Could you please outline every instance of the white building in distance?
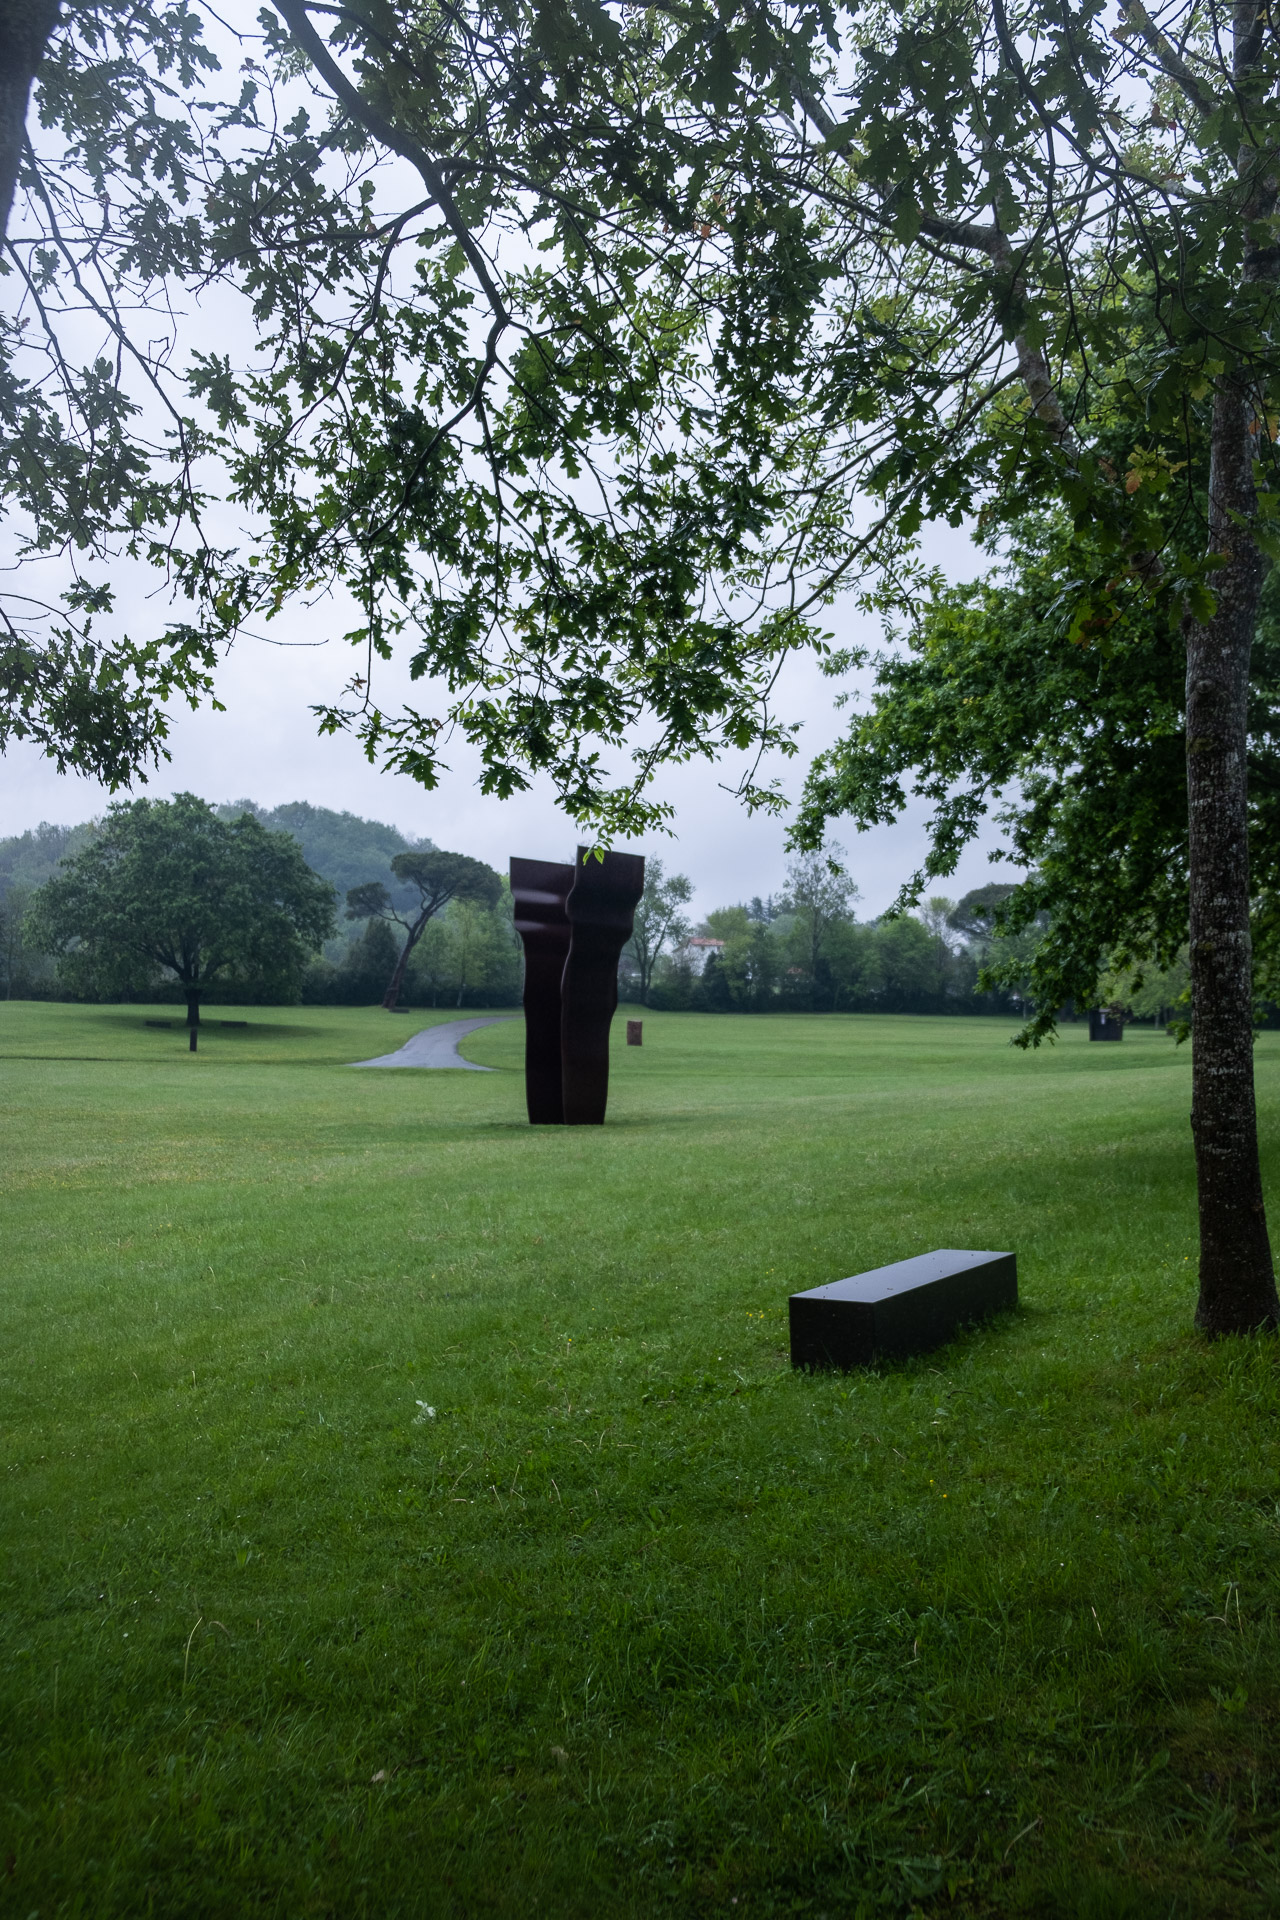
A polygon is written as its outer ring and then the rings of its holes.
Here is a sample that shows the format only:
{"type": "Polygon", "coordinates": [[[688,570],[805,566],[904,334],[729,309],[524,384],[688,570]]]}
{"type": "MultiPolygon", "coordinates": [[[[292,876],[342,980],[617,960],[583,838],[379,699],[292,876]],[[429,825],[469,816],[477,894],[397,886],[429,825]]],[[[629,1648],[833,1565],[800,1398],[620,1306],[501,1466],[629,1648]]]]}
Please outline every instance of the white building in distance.
{"type": "Polygon", "coordinates": [[[678,967],[687,967],[692,974],[702,975],[709,959],[723,950],[725,942],[716,938],[692,935],[673,955],[674,964],[678,967]]]}

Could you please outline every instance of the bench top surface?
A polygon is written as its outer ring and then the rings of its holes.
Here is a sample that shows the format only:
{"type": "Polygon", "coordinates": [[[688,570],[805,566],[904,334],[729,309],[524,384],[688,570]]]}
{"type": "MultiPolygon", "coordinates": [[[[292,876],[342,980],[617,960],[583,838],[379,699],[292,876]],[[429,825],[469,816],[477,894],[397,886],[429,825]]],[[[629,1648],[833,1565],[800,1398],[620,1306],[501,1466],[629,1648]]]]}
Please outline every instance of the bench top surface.
{"type": "Polygon", "coordinates": [[[943,1278],[1013,1257],[1008,1252],[940,1249],[794,1294],[793,1299],[845,1301],[871,1304],[930,1284],[943,1278]]]}

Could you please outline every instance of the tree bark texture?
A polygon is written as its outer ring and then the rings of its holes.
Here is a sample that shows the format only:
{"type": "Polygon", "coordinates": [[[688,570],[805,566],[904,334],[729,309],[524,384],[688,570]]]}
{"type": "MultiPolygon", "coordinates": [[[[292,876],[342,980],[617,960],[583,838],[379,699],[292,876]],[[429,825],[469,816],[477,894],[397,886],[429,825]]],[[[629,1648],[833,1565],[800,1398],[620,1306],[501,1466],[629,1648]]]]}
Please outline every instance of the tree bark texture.
{"type": "Polygon", "coordinates": [[[56,25],[60,11],[59,0],[0,0],[0,240],[4,237],[13,202],[25,130],[30,89],[48,41],[56,25]]]}
{"type": "MultiPolygon", "coordinates": [[[[1207,552],[1225,557],[1210,581],[1218,605],[1208,622],[1184,622],[1187,657],[1186,703],[1193,1048],[1192,1128],[1196,1161],[1200,1236],[1200,1288],[1195,1323],[1209,1335],[1241,1334],[1280,1323],[1280,1311],[1265,1214],[1258,1146],[1253,1067],[1253,999],[1248,842],[1248,689],[1252,645],[1267,561],[1250,532],[1259,514],[1253,467],[1265,404],[1242,373],[1227,371],[1216,382],[1211,425],[1207,552]]],[[[1275,299],[1278,259],[1272,223],[1277,199],[1274,157],[1245,144],[1238,157],[1244,251],[1241,292],[1249,298],[1265,287],[1275,299]]],[[[1233,21],[1233,78],[1242,100],[1254,87],[1266,19],[1256,0],[1236,0],[1233,21]]]]}
{"type": "Polygon", "coordinates": [[[1251,649],[1266,563],[1246,529],[1255,514],[1253,403],[1244,384],[1224,375],[1215,394],[1212,425],[1209,516],[1209,549],[1227,557],[1210,582],[1218,604],[1209,622],[1185,621],[1187,662],[1186,737],[1189,822],[1190,942],[1193,1012],[1192,1125],[1197,1173],[1200,1238],[1200,1290],[1195,1323],[1210,1335],[1245,1333],[1280,1321],[1260,1174],[1253,1073],[1253,1009],[1247,811],[1247,700],[1251,649]]]}

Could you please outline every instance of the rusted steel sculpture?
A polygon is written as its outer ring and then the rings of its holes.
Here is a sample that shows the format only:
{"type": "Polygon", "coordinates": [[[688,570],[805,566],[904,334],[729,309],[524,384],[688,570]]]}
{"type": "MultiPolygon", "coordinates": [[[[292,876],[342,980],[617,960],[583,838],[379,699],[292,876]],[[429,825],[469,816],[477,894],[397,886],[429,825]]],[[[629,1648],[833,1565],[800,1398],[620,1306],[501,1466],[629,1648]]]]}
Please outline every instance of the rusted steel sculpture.
{"type": "Polygon", "coordinates": [[[572,934],[562,982],[562,1081],[565,1124],[603,1124],[608,1094],[610,1024],[618,1002],[617,971],[621,950],[633,929],[635,909],[644,887],[644,857],[608,852],[599,860],[589,848],[578,847],[573,887],[565,903],[572,934]]]}
{"type": "Polygon", "coordinates": [[[570,927],[564,904],[574,881],[574,868],[569,864],[514,858],[509,862],[515,924],[525,952],[526,1096],[530,1124],[560,1124],[563,1120],[561,1053],[561,981],[569,949],[570,927]]]}
{"type": "Polygon", "coordinates": [[[531,1124],[603,1124],[607,1104],[610,1026],[617,1003],[617,967],[621,949],[630,936],[644,881],[644,860],[641,856],[607,853],[599,860],[589,848],[579,847],[575,865],[512,858],[511,879],[516,925],[525,950],[526,1100],[531,1124]]]}

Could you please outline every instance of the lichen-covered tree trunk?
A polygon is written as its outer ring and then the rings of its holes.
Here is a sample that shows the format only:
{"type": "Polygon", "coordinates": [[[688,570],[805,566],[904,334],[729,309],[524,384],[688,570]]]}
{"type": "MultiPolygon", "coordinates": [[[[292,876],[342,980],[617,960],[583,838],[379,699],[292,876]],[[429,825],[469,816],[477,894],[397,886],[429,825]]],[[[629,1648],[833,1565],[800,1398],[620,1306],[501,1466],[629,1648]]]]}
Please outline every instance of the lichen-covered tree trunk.
{"type": "Polygon", "coordinates": [[[1257,513],[1253,473],[1255,408],[1247,389],[1237,381],[1223,377],[1215,397],[1212,424],[1209,549],[1227,557],[1211,580],[1217,610],[1205,624],[1187,619],[1186,738],[1189,812],[1190,940],[1193,1008],[1192,1124],[1197,1172],[1200,1237],[1200,1286],[1196,1324],[1211,1335],[1241,1333],[1280,1321],[1260,1173],[1253,1074],[1253,1018],[1247,808],[1247,706],[1250,654],[1265,570],[1264,558],[1246,529],[1257,513]]]}
{"type": "Polygon", "coordinates": [[[0,241],[4,238],[13,201],[22,147],[31,85],[60,11],[58,0],[0,0],[0,241]]]}

